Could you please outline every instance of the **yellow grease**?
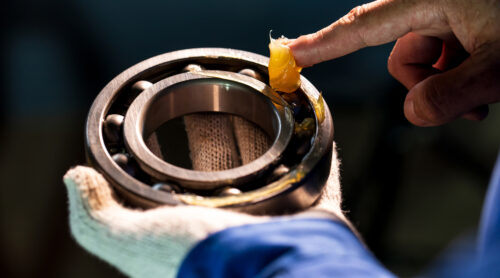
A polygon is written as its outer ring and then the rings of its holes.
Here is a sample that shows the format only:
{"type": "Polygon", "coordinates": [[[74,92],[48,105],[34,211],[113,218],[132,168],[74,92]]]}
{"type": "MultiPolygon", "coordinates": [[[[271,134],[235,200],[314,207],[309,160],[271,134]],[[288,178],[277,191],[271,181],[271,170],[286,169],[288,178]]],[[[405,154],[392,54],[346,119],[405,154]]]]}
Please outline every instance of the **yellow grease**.
{"type": "Polygon", "coordinates": [[[320,124],[324,121],[325,117],[325,113],[324,102],[322,95],[322,93],[321,92],[317,100],[313,100],[313,107],[315,111],[316,116],[319,123],[320,124]]]}
{"type": "Polygon", "coordinates": [[[314,131],[315,127],[315,123],[313,118],[305,118],[301,123],[297,123],[297,121],[294,126],[294,133],[298,135],[299,136],[304,136],[302,135],[311,136],[314,131]]]}
{"type": "Polygon", "coordinates": [[[297,66],[294,58],[289,47],[284,44],[285,37],[275,40],[270,37],[269,50],[270,48],[270,59],[268,67],[269,75],[269,83],[272,88],[278,91],[289,93],[296,91],[301,86],[300,76],[300,72],[302,68],[297,66]]]}
{"type": "Polygon", "coordinates": [[[194,205],[210,207],[223,207],[261,200],[268,197],[283,191],[293,184],[301,181],[305,176],[305,172],[301,169],[295,169],[281,179],[259,189],[234,196],[220,197],[204,197],[196,195],[183,195],[179,194],[175,196],[185,203],[190,205],[194,205]]]}

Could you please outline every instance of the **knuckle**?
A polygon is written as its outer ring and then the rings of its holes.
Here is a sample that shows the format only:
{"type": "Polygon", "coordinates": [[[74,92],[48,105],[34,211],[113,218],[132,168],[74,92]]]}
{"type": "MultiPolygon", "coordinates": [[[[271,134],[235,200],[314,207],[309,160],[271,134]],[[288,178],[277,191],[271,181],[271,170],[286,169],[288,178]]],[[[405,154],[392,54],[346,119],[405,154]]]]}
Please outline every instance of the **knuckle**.
{"type": "Polygon", "coordinates": [[[387,69],[390,74],[394,77],[397,78],[397,74],[399,67],[399,65],[395,60],[394,56],[391,54],[388,59],[387,62],[387,69]]]}
{"type": "Polygon", "coordinates": [[[405,83],[403,78],[404,74],[408,72],[408,69],[405,69],[405,65],[403,64],[402,59],[395,46],[392,51],[387,61],[387,69],[391,76],[402,83],[408,88],[408,84],[405,83]]]}
{"type": "MultiPolygon", "coordinates": [[[[318,45],[322,43],[322,42],[326,40],[327,33],[328,31],[324,29],[322,29],[312,34],[309,38],[310,43],[313,45],[318,45]]],[[[320,60],[318,61],[323,61],[328,60],[328,56],[326,52],[323,48],[319,47],[314,47],[313,49],[314,53],[314,57],[315,57],[320,60]]]]}
{"type": "Polygon", "coordinates": [[[322,29],[314,33],[313,34],[310,39],[315,42],[320,42],[320,41],[324,40],[325,36],[326,36],[325,31],[326,30],[322,29]]]}
{"type": "Polygon", "coordinates": [[[364,47],[370,45],[366,37],[367,31],[363,26],[364,24],[362,23],[368,11],[367,4],[363,4],[352,9],[344,18],[343,23],[347,25],[356,25],[357,27],[353,30],[358,42],[361,44],[360,47],[364,47]]]}
{"type": "Polygon", "coordinates": [[[354,8],[347,14],[342,18],[344,23],[352,23],[356,21],[363,16],[366,12],[366,7],[365,5],[361,5],[354,8]]]}

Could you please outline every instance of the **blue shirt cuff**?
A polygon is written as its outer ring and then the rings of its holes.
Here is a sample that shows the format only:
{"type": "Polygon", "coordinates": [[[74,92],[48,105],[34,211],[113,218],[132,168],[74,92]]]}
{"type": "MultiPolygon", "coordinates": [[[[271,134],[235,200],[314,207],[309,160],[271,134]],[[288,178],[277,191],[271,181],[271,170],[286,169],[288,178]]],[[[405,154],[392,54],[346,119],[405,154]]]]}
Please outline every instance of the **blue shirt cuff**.
{"type": "Polygon", "coordinates": [[[343,223],[328,219],[315,218],[311,219],[297,218],[283,218],[261,224],[246,225],[227,229],[214,234],[197,244],[184,259],[177,277],[333,277],[337,276],[342,277],[393,277],[394,275],[384,268],[343,223]]]}

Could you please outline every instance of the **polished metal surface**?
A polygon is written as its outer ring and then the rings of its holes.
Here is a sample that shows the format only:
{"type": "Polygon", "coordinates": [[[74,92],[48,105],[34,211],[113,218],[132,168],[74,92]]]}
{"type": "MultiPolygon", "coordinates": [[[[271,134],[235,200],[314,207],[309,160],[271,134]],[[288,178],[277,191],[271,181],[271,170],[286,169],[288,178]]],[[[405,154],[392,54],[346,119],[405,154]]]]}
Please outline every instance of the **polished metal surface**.
{"type": "Polygon", "coordinates": [[[195,64],[188,64],[187,66],[183,68],[183,72],[188,72],[199,71],[203,70],[203,67],[199,66],[201,65],[195,64]]]}
{"type": "Polygon", "coordinates": [[[239,189],[232,187],[226,187],[219,191],[218,194],[220,196],[234,196],[238,195],[242,193],[239,189]]]}
{"type": "Polygon", "coordinates": [[[125,144],[130,153],[134,156],[144,171],[160,180],[167,180],[176,182],[186,188],[207,190],[222,187],[229,184],[234,186],[250,182],[278,163],[292,136],[294,124],[293,117],[290,109],[274,103],[260,92],[271,89],[263,83],[253,78],[230,72],[212,71],[188,72],[175,75],[159,81],[139,95],[130,106],[125,118],[124,129],[125,144]],[[145,140],[164,123],[177,117],[198,112],[222,112],[240,116],[260,126],[274,141],[269,150],[257,159],[239,167],[222,171],[209,172],[186,169],[171,164],[154,155],[146,146],[145,140]]]}
{"type": "Polygon", "coordinates": [[[132,85],[132,91],[139,93],[143,91],[154,85],[151,82],[143,80],[139,80],[141,81],[138,81],[132,85]]]}
{"type": "MultiPolygon", "coordinates": [[[[267,70],[268,58],[252,53],[237,50],[218,48],[202,48],[177,51],[157,56],[142,62],[121,73],[106,86],[96,98],[89,112],[86,127],[86,147],[89,163],[101,172],[121,196],[131,204],[146,207],[154,207],[160,205],[196,205],[228,208],[258,214],[276,214],[298,210],[308,207],[318,198],[328,177],[331,159],[331,146],[333,139],[333,122],[327,105],[323,103],[324,111],[315,111],[318,101],[323,102],[317,89],[305,78],[301,77],[302,84],[295,96],[278,94],[270,89],[264,89],[260,92],[269,98],[276,106],[293,107],[295,121],[302,122],[306,116],[315,120],[314,131],[311,137],[303,138],[293,135],[285,150],[280,164],[273,167],[285,164],[281,169],[274,171],[272,166],[268,176],[260,177],[253,181],[249,181],[243,187],[235,186],[242,193],[225,196],[216,195],[216,189],[213,194],[190,191],[179,184],[159,181],[141,169],[140,162],[133,155],[129,154],[124,142],[114,143],[104,136],[104,123],[107,117],[112,114],[125,116],[130,105],[160,82],[185,71],[186,65],[200,65],[201,71],[197,68],[190,70],[191,74],[203,75],[216,83],[229,81],[213,81],[222,78],[227,74],[205,74],[205,69],[213,69],[234,74],[245,69],[250,69],[267,79],[267,70]],[[151,82],[153,87],[133,85],[139,81],[151,82]],[[122,168],[123,154],[127,159],[126,167],[122,168]],[[160,182],[170,186],[162,187],[153,187],[160,182]],[[317,118],[319,114],[324,114],[324,120],[317,118]]],[[[238,83],[242,86],[248,86],[238,78],[230,82],[238,83]]],[[[151,132],[155,125],[145,126],[143,131],[151,132]]],[[[145,133],[140,133],[135,137],[143,137],[145,133]]],[[[261,121],[256,120],[260,126],[261,121]]],[[[230,188],[234,186],[226,184],[230,188]]]]}
{"type": "Polygon", "coordinates": [[[111,114],[106,117],[106,118],[103,125],[104,136],[109,142],[117,144],[118,143],[123,139],[123,128],[124,116],[116,114],[111,114]]]}
{"type": "Polygon", "coordinates": [[[249,76],[260,81],[265,82],[264,77],[260,74],[254,70],[246,68],[239,71],[238,73],[244,75],[249,76]]]}

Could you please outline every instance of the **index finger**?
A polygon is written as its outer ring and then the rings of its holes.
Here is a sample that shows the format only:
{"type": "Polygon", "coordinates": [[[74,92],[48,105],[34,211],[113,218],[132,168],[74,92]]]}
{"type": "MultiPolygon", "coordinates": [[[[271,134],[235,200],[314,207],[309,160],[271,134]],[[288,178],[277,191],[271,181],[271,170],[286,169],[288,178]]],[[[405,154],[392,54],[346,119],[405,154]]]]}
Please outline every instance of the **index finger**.
{"type": "Polygon", "coordinates": [[[314,33],[302,36],[288,44],[292,51],[298,65],[303,67],[339,57],[365,47],[378,45],[390,42],[408,33],[413,31],[423,35],[440,35],[450,31],[445,19],[443,9],[439,8],[439,1],[425,0],[379,0],[356,7],[347,14],[332,24],[314,33]]]}

